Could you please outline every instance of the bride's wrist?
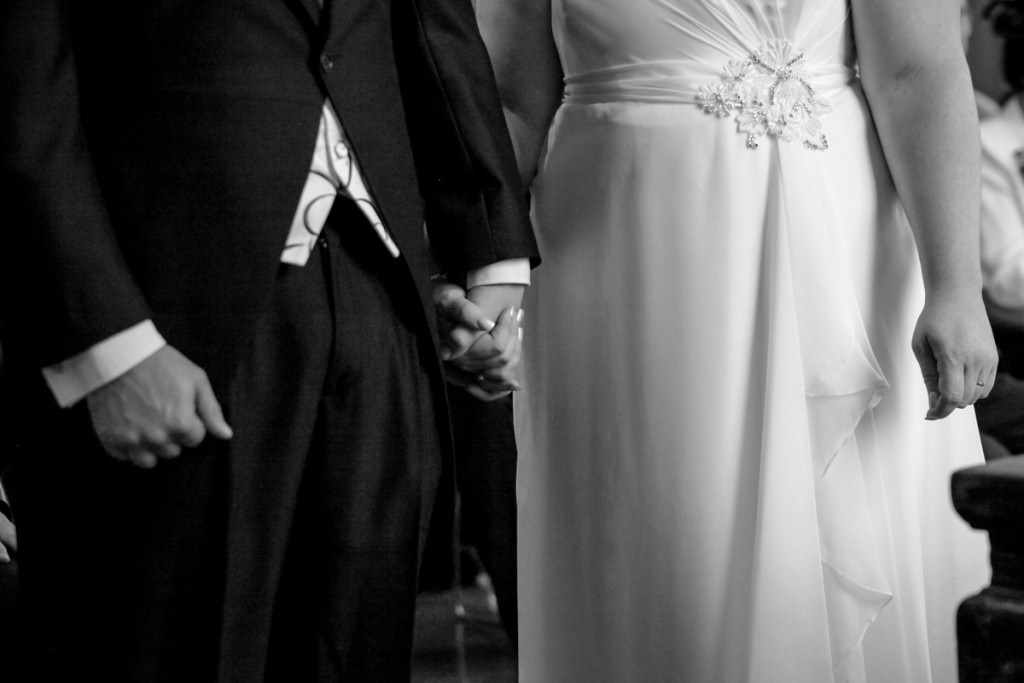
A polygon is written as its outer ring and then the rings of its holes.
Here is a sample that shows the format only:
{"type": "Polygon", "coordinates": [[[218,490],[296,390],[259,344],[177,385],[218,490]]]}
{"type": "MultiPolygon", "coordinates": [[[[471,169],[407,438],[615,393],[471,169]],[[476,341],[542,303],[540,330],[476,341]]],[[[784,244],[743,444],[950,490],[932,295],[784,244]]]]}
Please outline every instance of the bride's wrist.
{"type": "Polygon", "coordinates": [[[980,297],[983,284],[979,259],[977,264],[961,262],[947,263],[943,265],[934,264],[930,267],[926,266],[922,269],[926,296],[928,299],[975,296],[980,297]]]}
{"type": "Polygon", "coordinates": [[[930,302],[956,300],[973,300],[982,301],[982,286],[981,277],[975,278],[928,283],[925,286],[925,300],[930,302]]]}

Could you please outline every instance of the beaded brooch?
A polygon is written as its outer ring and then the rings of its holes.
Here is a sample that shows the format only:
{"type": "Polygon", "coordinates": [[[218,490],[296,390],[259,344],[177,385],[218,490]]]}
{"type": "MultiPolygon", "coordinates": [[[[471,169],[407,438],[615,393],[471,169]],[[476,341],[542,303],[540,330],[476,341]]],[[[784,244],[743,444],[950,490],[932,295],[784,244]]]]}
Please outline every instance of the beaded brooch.
{"type": "Polygon", "coordinates": [[[830,146],[819,117],[831,111],[830,105],[818,96],[800,68],[805,57],[787,41],[775,40],[767,43],[743,61],[731,61],[725,66],[719,82],[699,87],[697,102],[704,112],[723,118],[734,114],[738,132],[746,134],[746,147],[757,150],[760,138],[771,137],[786,141],[800,140],[808,149],[827,150],[830,146]]]}

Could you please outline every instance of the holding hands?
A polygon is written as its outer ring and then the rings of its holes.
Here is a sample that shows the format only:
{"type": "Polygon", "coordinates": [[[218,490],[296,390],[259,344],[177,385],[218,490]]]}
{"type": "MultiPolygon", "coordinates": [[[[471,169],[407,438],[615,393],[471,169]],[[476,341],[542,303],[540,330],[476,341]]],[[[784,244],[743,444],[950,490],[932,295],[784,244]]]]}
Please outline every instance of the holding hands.
{"type": "Polygon", "coordinates": [[[477,399],[486,401],[498,400],[521,388],[517,376],[523,336],[522,325],[524,311],[520,308],[525,285],[487,285],[475,287],[466,292],[462,287],[446,282],[440,282],[435,285],[433,295],[441,337],[441,346],[447,380],[454,385],[462,387],[477,399]]]}

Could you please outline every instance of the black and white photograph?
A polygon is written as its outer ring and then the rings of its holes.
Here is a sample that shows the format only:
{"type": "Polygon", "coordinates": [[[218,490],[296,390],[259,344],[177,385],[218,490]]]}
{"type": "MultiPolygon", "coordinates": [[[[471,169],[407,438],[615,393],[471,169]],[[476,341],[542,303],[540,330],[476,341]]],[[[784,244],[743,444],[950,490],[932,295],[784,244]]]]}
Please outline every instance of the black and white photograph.
{"type": "Polygon", "coordinates": [[[0,682],[26,683],[1024,683],[1024,70],[1024,0],[1,0],[0,26],[0,682]]]}

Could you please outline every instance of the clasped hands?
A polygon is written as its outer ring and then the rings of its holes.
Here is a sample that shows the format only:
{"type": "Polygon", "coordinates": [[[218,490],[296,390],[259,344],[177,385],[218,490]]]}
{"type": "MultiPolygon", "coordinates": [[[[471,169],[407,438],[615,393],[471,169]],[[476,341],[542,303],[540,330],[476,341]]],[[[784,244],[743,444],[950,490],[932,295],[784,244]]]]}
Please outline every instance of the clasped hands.
{"type": "Polygon", "coordinates": [[[481,401],[493,401],[504,397],[521,387],[517,376],[523,337],[522,325],[524,313],[521,307],[525,285],[484,285],[471,288],[468,292],[454,283],[438,282],[434,285],[433,296],[441,339],[441,351],[447,382],[462,388],[481,401]]]}

